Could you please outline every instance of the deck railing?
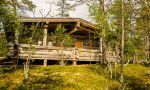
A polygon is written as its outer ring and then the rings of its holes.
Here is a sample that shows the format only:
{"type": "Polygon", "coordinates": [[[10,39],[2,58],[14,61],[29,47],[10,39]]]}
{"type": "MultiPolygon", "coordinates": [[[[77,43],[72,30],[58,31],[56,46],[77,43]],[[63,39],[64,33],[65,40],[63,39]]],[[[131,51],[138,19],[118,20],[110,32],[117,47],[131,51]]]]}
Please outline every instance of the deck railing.
{"type": "MultiPolygon", "coordinates": [[[[101,58],[101,52],[100,54],[99,50],[93,49],[89,49],[73,48],[74,47],[63,48],[63,49],[59,47],[51,46],[34,45],[33,45],[32,47],[34,48],[31,50],[31,59],[40,59],[55,60],[61,60],[59,59],[68,60],[72,60],[76,59],[80,61],[99,61],[101,58]]],[[[29,46],[28,44],[20,44],[19,47],[19,57],[22,59],[26,59],[28,56],[29,50],[28,52],[29,46]]]]}

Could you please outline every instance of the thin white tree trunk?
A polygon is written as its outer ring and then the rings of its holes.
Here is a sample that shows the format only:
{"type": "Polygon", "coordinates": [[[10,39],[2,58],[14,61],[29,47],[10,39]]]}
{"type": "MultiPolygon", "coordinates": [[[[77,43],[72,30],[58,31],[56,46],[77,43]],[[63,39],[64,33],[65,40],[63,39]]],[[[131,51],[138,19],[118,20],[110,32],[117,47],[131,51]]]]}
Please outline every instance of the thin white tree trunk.
{"type": "Polygon", "coordinates": [[[121,9],[122,13],[122,18],[121,22],[122,20],[121,27],[122,32],[121,35],[121,58],[120,65],[121,63],[120,72],[120,82],[121,82],[125,81],[123,80],[123,76],[124,72],[123,73],[124,67],[123,65],[124,61],[124,15],[123,17],[124,11],[124,0],[121,1],[121,5],[122,11],[121,9]]]}

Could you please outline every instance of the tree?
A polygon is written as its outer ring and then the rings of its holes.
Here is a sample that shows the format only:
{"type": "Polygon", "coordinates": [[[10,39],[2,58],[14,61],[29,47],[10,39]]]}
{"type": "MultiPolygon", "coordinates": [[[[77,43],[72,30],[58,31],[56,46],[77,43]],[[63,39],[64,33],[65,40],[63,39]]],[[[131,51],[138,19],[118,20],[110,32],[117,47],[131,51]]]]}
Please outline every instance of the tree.
{"type": "Polygon", "coordinates": [[[2,32],[0,32],[0,57],[6,57],[8,53],[8,50],[6,38],[5,34],[2,32]]]}
{"type": "Polygon", "coordinates": [[[38,38],[38,39],[43,36],[43,28],[45,27],[44,23],[43,25],[38,25],[41,23],[37,23],[36,25],[33,24],[29,27],[24,26],[24,30],[21,32],[20,37],[21,39],[21,37],[27,41],[25,42],[29,44],[29,47],[27,49],[27,54],[28,54],[26,62],[24,64],[24,70],[25,80],[28,80],[29,78],[29,70],[31,57],[34,52],[34,40],[32,39],[37,38],[38,38]]]}
{"type": "Polygon", "coordinates": [[[106,52],[107,48],[106,43],[106,36],[110,27],[108,22],[109,18],[109,14],[106,10],[105,7],[104,0],[99,0],[97,1],[98,0],[94,1],[91,3],[93,4],[89,4],[89,8],[92,19],[95,21],[96,25],[97,28],[95,32],[97,38],[98,36],[99,40],[100,44],[99,42],[99,48],[102,53],[102,57],[103,63],[107,63],[106,56],[106,52]]]}
{"type": "Polygon", "coordinates": [[[1,52],[1,56],[3,56],[7,57],[8,53],[8,49],[7,45],[8,47],[8,42],[13,42],[14,38],[13,40],[13,32],[12,32],[14,29],[14,24],[11,23],[14,22],[15,18],[16,18],[13,13],[11,7],[10,9],[8,4],[5,0],[1,0],[0,3],[0,12],[1,10],[0,15],[0,34],[1,32],[0,40],[1,40],[0,44],[1,52]],[[9,37],[5,37],[8,35],[9,33],[9,37]]]}
{"type": "Polygon", "coordinates": [[[145,49],[149,52],[147,57],[149,58],[147,58],[149,61],[150,59],[149,60],[150,57],[150,4],[149,0],[139,0],[137,4],[139,7],[138,9],[137,7],[137,14],[136,12],[137,16],[136,23],[136,28],[140,34],[141,38],[143,38],[144,39],[146,35],[147,38],[146,43],[147,41],[148,47],[145,49]]]}
{"type": "Polygon", "coordinates": [[[125,32],[124,27],[125,29],[124,24],[125,26],[124,21],[124,0],[122,0],[121,3],[121,60],[120,61],[121,65],[120,70],[121,78],[120,76],[120,81],[123,82],[123,74],[124,74],[123,70],[124,68],[123,69],[124,65],[123,67],[124,61],[124,43],[125,39],[124,41],[125,36],[125,32]]]}
{"type": "Polygon", "coordinates": [[[56,4],[57,7],[58,5],[58,10],[57,8],[58,12],[57,16],[62,17],[60,18],[70,17],[69,12],[70,11],[74,10],[75,6],[70,4],[71,3],[67,2],[69,0],[59,0],[56,4]]]}
{"type": "Polygon", "coordinates": [[[110,78],[112,78],[112,69],[110,61],[107,59],[106,55],[109,48],[109,44],[108,46],[109,43],[107,37],[108,39],[109,32],[111,28],[111,25],[109,23],[109,17],[110,19],[109,15],[110,16],[108,11],[106,7],[105,0],[96,0],[91,3],[93,4],[89,4],[90,9],[90,13],[92,17],[93,20],[95,21],[97,29],[93,32],[96,34],[96,38],[99,38],[99,49],[101,53],[102,51],[102,63],[107,65],[108,67],[108,69],[110,73],[110,78]]]}
{"type": "Polygon", "coordinates": [[[6,2],[10,5],[9,6],[13,7],[14,14],[18,16],[23,16],[24,15],[26,11],[33,11],[33,9],[37,6],[34,5],[32,1],[28,0],[19,0],[21,1],[17,0],[11,0],[6,2]]]}
{"type": "Polygon", "coordinates": [[[52,32],[52,37],[51,37],[54,44],[56,44],[56,46],[60,47],[61,51],[60,56],[61,61],[61,65],[64,65],[63,52],[63,47],[68,47],[72,45],[74,41],[74,40],[70,35],[66,33],[66,29],[60,24],[59,24],[54,32],[53,34],[52,32]]]}
{"type": "MultiPolygon", "coordinates": [[[[19,11],[22,10],[21,7],[22,6],[24,5],[24,7],[28,7],[29,5],[29,9],[27,10],[31,10],[31,6],[35,7],[34,6],[29,0],[22,0],[22,2],[15,0],[1,0],[0,2],[1,6],[0,19],[2,23],[4,32],[5,32],[5,36],[7,36],[6,39],[7,43],[15,43],[14,46],[15,51],[17,51],[17,48],[15,47],[18,43],[18,38],[19,34],[18,36],[20,30],[22,29],[22,25],[20,23],[17,19],[20,18],[21,15],[19,11]]],[[[16,54],[18,53],[16,52],[11,52],[13,55],[17,56],[16,54]]]]}
{"type": "Polygon", "coordinates": [[[47,23],[43,22],[43,19],[49,15],[51,11],[52,10],[48,11],[46,15],[44,17],[42,13],[40,14],[42,14],[42,18],[41,21],[37,22],[36,24],[34,23],[28,27],[24,25],[23,24],[23,29],[21,31],[19,35],[19,39],[21,39],[21,41],[26,41],[24,42],[29,44],[29,47],[27,49],[27,53],[28,55],[25,63],[24,64],[24,76],[26,81],[28,81],[29,77],[30,62],[31,58],[32,60],[32,55],[34,52],[34,42],[35,44],[34,40],[36,39],[37,40],[43,38],[44,34],[44,33],[43,29],[46,28],[47,28],[47,23]]]}
{"type": "MultiPolygon", "coordinates": [[[[8,43],[14,43],[14,52],[12,52],[14,57],[16,57],[17,60],[18,50],[17,52],[18,48],[16,48],[18,45],[18,41],[19,33],[24,29],[22,23],[21,25],[18,19],[18,17],[19,19],[21,15],[20,10],[22,11],[23,10],[23,11],[26,10],[34,10],[32,9],[36,6],[34,5],[33,5],[31,1],[27,0],[22,0],[21,2],[16,0],[1,0],[0,3],[0,11],[1,9],[0,16],[0,22],[2,22],[2,23],[1,27],[2,26],[1,30],[4,30],[5,33],[4,33],[3,37],[0,37],[1,40],[3,40],[3,42],[0,42],[0,47],[3,46],[2,48],[4,48],[5,45],[5,47],[8,46],[8,43]],[[21,7],[26,7],[26,9],[21,9],[23,8],[21,7]]],[[[9,48],[5,49],[6,50],[9,48]]],[[[31,42],[31,39],[30,40],[31,42]]],[[[27,61],[28,63],[28,60],[27,61]]]]}

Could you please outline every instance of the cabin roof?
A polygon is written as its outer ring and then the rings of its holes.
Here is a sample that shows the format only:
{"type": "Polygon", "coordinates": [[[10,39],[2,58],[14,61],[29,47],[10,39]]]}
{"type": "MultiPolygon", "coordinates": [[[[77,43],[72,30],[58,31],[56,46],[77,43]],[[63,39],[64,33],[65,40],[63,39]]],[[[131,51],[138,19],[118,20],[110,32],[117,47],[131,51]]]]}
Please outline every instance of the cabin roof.
{"type": "Polygon", "coordinates": [[[73,22],[82,24],[82,25],[90,28],[95,29],[95,25],[92,23],[87,21],[80,18],[21,18],[23,19],[18,19],[22,22],[44,22],[48,23],[52,22],[50,23],[56,22],[60,23],[58,22],[62,23],[64,22],[68,23],[73,22]]]}

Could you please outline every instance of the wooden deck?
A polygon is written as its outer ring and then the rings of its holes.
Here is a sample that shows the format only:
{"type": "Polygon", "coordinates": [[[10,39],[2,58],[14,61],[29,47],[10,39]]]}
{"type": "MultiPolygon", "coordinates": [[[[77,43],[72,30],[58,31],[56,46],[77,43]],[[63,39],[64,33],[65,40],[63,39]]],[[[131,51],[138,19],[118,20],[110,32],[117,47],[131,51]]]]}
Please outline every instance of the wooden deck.
{"type": "MultiPolygon", "coordinates": [[[[100,54],[99,50],[93,49],[84,49],[68,48],[63,48],[62,51],[60,47],[50,46],[34,45],[33,44],[33,48],[31,52],[31,59],[37,59],[41,60],[45,59],[50,60],[61,60],[62,57],[64,61],[65,60],[73,60],[77,59],[79,61],[99,61],[101,58],[101,52],[100,54]]],[[[29,45],[27,44],[20,44],[19,49],[19,58],[21,59],[25,59],[29,56],[28,55],[29,50],[28,52],[29,45]]]]}

